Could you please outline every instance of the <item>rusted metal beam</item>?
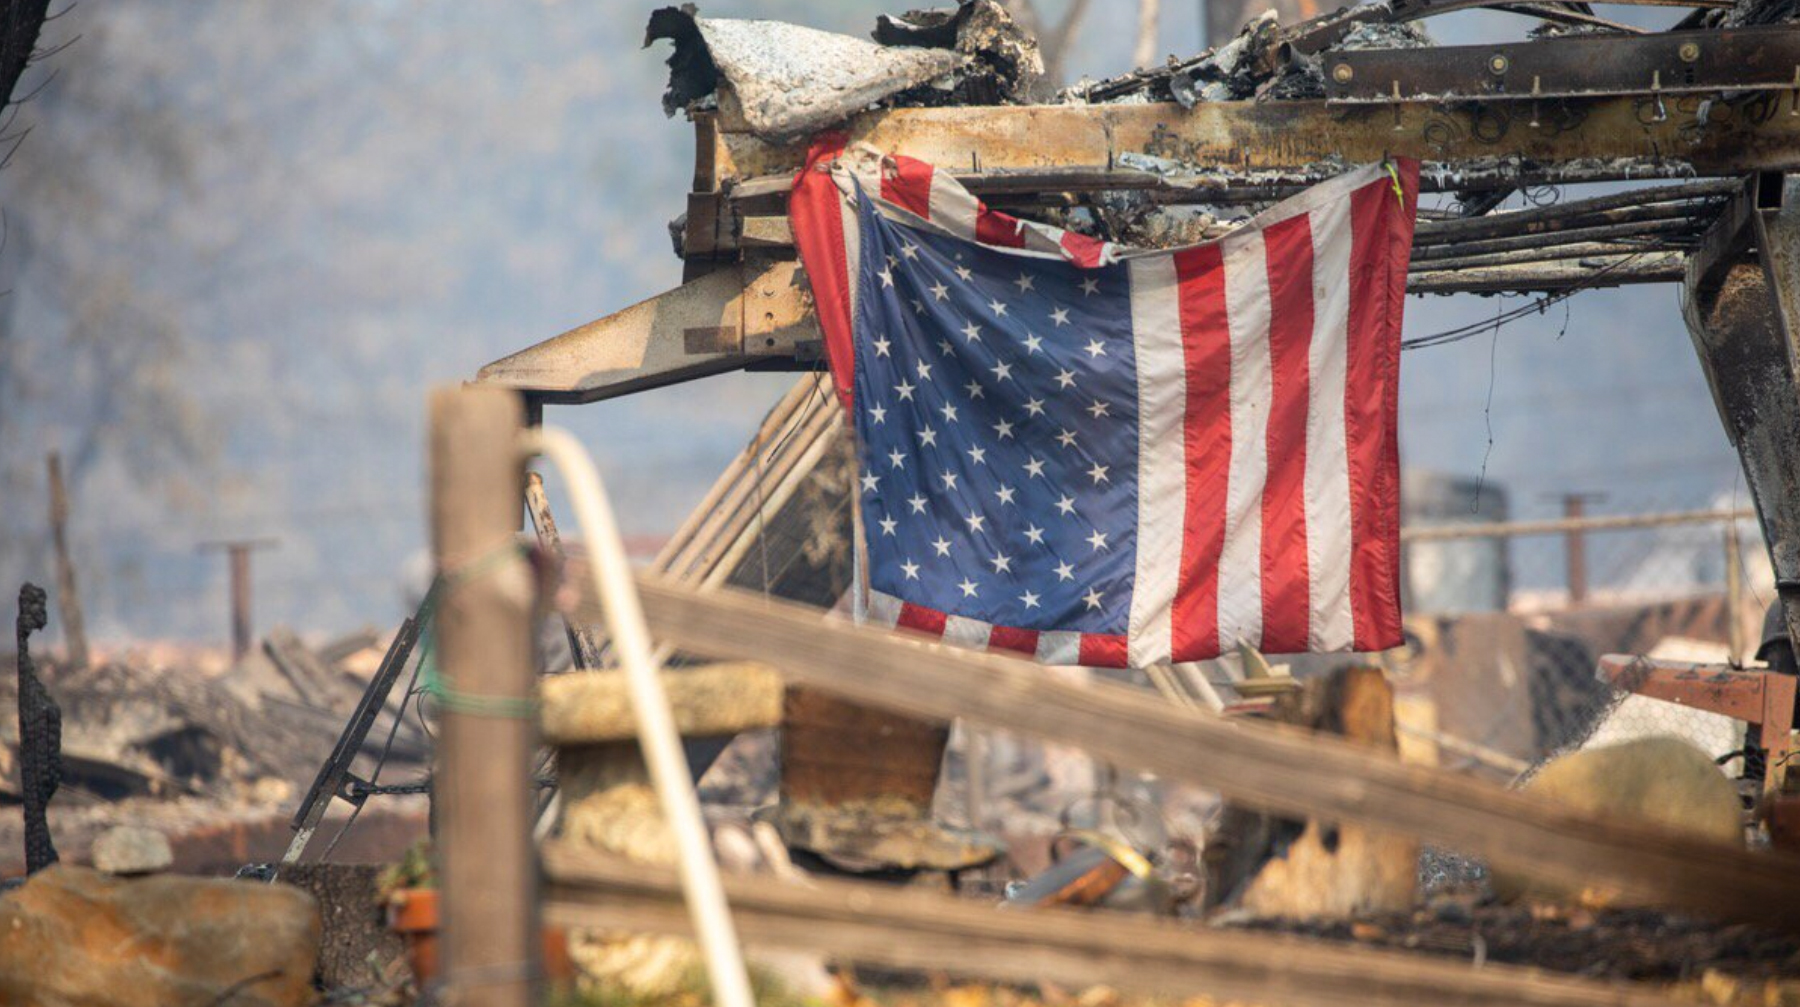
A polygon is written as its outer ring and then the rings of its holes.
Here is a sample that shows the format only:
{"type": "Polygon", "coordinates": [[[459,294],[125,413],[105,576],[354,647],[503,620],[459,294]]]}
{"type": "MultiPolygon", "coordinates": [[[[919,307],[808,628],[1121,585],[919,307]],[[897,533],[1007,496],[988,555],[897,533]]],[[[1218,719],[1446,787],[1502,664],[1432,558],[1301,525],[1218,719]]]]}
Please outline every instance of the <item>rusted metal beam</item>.
{"type": "MultiPolygon", "coordinates": [[[[1728,174],[1800,168],[1800,122],[1776,91],[1731,101],[1667,103],[1664,115],[1648,114],[1637,97],[1598,98],[1548,102],[1535,118],[1482,101],[1407,99],[1381,107],[1335,105],[1326,101],[1200,103],[1188,109],[1174,103],[891,109],[859,115],[846,126],[850,139],[924,160],[951,171],[1081,168],[1096,171],[1129,165],[1132,156],[1157,159],[1196,177],[1252,183],[1257,172],[1308,169],[1323,177],[1350,163],[1407,155],[1426,161],[1425,179],[1454,179],[1459,189],[1517,183],[1520,178],[1571,181],[1728,174]]],[[[793,172],[802,162],[806,147],[709,126],[698,131],[702,142],[714,145],[697,159],[713,172],[704,189],[724,188],[726,182],[793,172]]]]}
{"type": "Polygon", "coordinates": [[[1792,743],[1791,730],[1795,708],[1796,678],[1776,670],[1734,669],[1728,666],[1652,660],[1641,656],[1610,654],[1601,656],[1596,677],[1626,692],[1715,713],[1761,727],[1766,756],[1763,790],[1769,796],[1780,792],[1792,743]]]}
{"type": "Polygon", "coordinates": [[[474,383],[518,390],[541,402],[561,403],[589,402],[746,367],[761,358],[818,359],[821,339],[797,262],[735,263],[655,297],[501,359],[481,368],[474,383]]]}

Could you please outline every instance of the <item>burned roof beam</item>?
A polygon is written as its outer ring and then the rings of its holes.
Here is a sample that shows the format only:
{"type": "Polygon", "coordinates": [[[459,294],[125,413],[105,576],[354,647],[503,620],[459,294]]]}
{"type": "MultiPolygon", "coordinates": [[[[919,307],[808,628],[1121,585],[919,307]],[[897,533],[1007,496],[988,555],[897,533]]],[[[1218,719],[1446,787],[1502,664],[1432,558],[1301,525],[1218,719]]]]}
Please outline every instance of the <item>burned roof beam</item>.
{"type": "Polygon", "coordinates": [[[1492,102],[1549,102],[1556,99],[1622,95],[1648,96],[1660,102],[1681,95],[1764,92],[1774,95],[1777,102],[1796,91],[1794,67],[1800,66],[1800,29],[1786,24],[1713,30],[1661,32],[1629,38],[1600,35],[1576,35],[1512,43],[1434,47],[1426,49],[1345,49],[1324,56],[1325,93],[1331,102],[1389,104],[1418,95],[1444,99],[1469,98],[1492,102]]]}
{"type": "MultiPolygon", "coordinates": [[[[1633,96],[1544,101],[1537,116],[1506,112],[1485,101],[1407,99],[1381,106],[1343,106],[1324,101],[1199,103],[1188,109],[1172,103],[890,109],[861,114],[846,124],[850,138],[962,173],[1063,170],[1092,177],[1126,168],[1167,177],[1158,187],[1181,185],[1243,187],[1258,184],[1260,173],[1277,173],[1263,185],[1313,182],[1349,164],[1405,155],[1428,163],[1423,182],[1435,188],[1466,189],[1508,185],[1732,175],[1748,171],[1800,169],[1800,116],[1775,113],[1776,92],[1765,92],[1741,102],[1668,102],[1660,119],[1633,96]]],[[[716,122],[697,122],[707,192],[761,176],[790,175],[804,161],[805,142],[778,143],[716,122]]]]}

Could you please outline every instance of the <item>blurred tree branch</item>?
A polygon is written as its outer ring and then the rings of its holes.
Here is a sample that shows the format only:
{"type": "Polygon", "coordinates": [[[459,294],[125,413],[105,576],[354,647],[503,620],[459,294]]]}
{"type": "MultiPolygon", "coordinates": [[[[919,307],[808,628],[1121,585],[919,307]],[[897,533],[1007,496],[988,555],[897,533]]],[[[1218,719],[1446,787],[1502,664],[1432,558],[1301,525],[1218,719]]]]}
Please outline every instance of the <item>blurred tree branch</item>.
{"type": "Polygon", "coordinates": [[[1003,0],[1003,6],[1022,27],[1037,38],[1047,80],[1058,85],[1064,82],[1064,62],[1069,44],[1090,6],[1090,0],[1071,0],[1060,19],[1052,25],[1041,15],[1034,0],[1003,0]]]}
{"type": "Polygon", "coordinates": [[[0,12],[0,97],[9,102],[20,77],[36,55],[37,40],[46,17],[49,0],[10,0],[0,12]]]}

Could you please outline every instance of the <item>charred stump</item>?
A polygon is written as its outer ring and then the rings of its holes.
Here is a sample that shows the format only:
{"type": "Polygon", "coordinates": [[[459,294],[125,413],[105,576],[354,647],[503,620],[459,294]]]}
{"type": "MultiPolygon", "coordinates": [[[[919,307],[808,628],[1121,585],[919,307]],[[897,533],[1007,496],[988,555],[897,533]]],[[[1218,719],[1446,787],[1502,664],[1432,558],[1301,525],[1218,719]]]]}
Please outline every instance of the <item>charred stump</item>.
{"type": "Polygon", "coordinates": [[[47,626],[47,599],[44,590],[28,582],[21,587],[16,628],[17,650],[20,789],[23,800],[27,873],[34,873],[59,861],[47,822],[47,807],[62,779],[61,742],[61,711],[37,675],[28,647],[28,635],[47,626]]]}

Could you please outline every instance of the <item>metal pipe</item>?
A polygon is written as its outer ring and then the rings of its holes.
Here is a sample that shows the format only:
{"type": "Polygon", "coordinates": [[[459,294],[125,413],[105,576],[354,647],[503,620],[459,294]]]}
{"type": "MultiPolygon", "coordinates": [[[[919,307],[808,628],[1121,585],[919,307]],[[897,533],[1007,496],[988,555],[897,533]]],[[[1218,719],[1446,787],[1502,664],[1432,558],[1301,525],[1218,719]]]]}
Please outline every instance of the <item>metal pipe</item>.
{"type": "Polygon", "coordinates": [[[1675,525],[1731,522],[1757,519],[1757,511],[1747,508],[1730,510],[1666,512],[1636,515],[1610,515],[1570,519],[1510,522],[1443,524],[1402,528],[1400,535],[1402,542],[1428,541],[1471,538],[1515,537],[1566,533],[1570,531],[1599,531],[1663,527],[1675,525]]]}
{"type": "Polygon", "coordinates": [[[1747,647],[1743,607],[1744,581],[1741,539],[1736,521],[1725,523],[1724,536],[1727,612],[1728,658],[1731,667],[1742,668],[1744,664],[1747,647]]]}
{"type": "Polygon", "coordinates": [[[1572,229],[1547,235],[1527,235],[1434,245],[1414,249],[1411,261],[1417,262],[1567,244],[1581,241],[1617,239],[1628,236],[1694,233],[1699,229],[1699,221],[1682,219],[1678,220],[1650,221],[1634,224],[1572,229]]]}
{"type": "Polygon", "coordinates": [[[1597,288],[1643,283],[1679,282],[1685,274],[1685,256],[1671,252],[1651,252],[1626,255],[1614,255],[1572,262],[1567,260],[1530,263],[1508,266],[1456,269],[1436,268],[1412,271],[1407,275],[1407,292],[1412,293],[1509,293],[1561,291],[1576,288],[1597,288]]]}
{"type": "Polygon", "coordinates": [[[1451,272],[1467,269],[1522,265],[1526,264],[1602,258],[1611,259],[1649,252],[1676,251],[1666,241],[1635,247],[1625,244],[1587,242],[1480,255],[1420,261],[1409,266],[1409,274],[1429,272],[1451,272]]]}
{"type": "Polygon", "coordinates": [[[600,476],[580,443],[564,429],[545,427],[523,433],[523,446],[528,452],[540,454],[563,471],[575,514],[590,552],[589,568],[596,596],[602,604],[609,633],[625,669],[641,747],[653,785],[675,836],[684,897],[701,947],[716,1005],[720,1007],[756,1007],[743,957],[678,730],[658,670],[630,562],[600,476]]]}
{"type": "Polygon", "coordinates": [[[1480,216],[1438,220],[1421,220],[1416,227],[1416,237],[1435,242],[1455,238],[1474,238],[1565,229],[1571,226],[1592,226],[1571,221],[1590,221],[1594,224],[1685,216],[1714,216],[1722,207],[1725,194],[1740,183],[1709,181],[1696,193],[1689,186],[1668,186],[1636,190],[1542,207],[1494,212],[1480,216]]]}

